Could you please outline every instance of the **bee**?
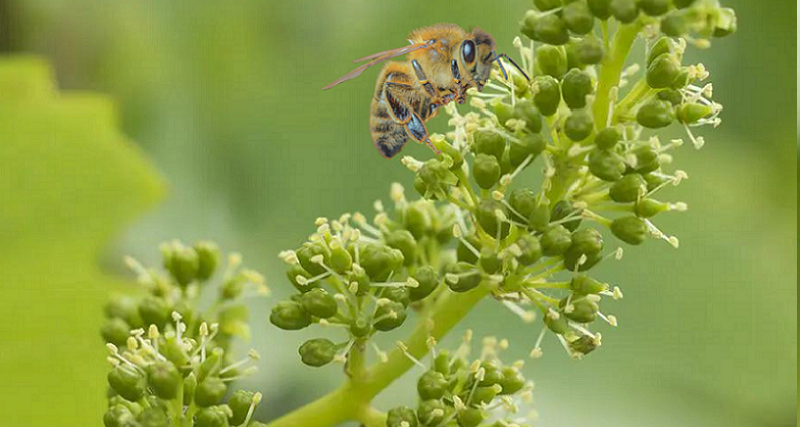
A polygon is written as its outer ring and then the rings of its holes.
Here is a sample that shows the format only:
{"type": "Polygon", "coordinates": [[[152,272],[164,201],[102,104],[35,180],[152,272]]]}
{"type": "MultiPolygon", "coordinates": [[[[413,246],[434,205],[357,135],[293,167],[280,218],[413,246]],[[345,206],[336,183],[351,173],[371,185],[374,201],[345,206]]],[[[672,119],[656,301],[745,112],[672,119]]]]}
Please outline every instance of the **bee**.
{"type": "Polygon", "coordinates": [[[496,60],[506,80],[507,75],[500,58],[506,58],[528,79],[523,70],[505,54],[498,55],[495,51],[495,42],[491,35],[477,27],[468,32],[453,24],[439,24],[412,31],[407,39],[411,45],[381,52],[358,59],[353,62],[367,62],[323,88],[325,90],[361,75],[366,69],[388,59],[408,54],[407,61],[400,62],[392,61],[385,63],[379,74],[370,110],[370,131],[375,146],[383,157],[390,158],[397,154],[410,138],[419,143],[426,143],[435,153],[440,154],[432,143],[424,123],[438,114],[438,108],[454,101],[463,104],[466,98],[466,91],[473,87],[481,92],[489,78],[492,65],[496,60]]]}

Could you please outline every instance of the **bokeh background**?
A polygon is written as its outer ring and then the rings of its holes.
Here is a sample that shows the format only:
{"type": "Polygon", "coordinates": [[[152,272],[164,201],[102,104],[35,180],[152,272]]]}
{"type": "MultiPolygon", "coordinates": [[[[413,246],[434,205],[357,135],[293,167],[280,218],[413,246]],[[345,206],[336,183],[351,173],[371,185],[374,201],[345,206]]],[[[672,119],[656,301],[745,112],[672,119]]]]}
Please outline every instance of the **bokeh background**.
{"type": "MultiPolygon", "coordinates": [[[[252,301],[253,345],[264,357],[260,374],[247,382],[267,395],[259,410],[262,420],[276,417],[328,391],[341,379],[336,366],[315,370],[299,365],[295,350],[307,335],[277,331],[266,321],[270,305],[289,292],[277,251],[297,246],[311,230],[315,217],[369,209],[374,200],[387,197],[389,182],[411,183],[411,176],[398,161],[386,161],[376,154],[368,133],[368,106],[377,70],[328,92],[320,88],[351,69],[351,59],[404,44],[409,30],[441,21],[483,28],[513,55],[511,43],[529,1],[312,1],[0,0],[0,52],[13,56],[28,81],[3,84],[5,66],[0,74],[0,426],[99,426],[104,403],[104,350],[98,334],[103,302],[109,292],[132,286],[120,259],[124,253],[155,263],[158,243],[172,238],[217,240],[224,249],[241,251],[248,265],[265,272],[274,292],[273,299],[252,301]],[[36,82],[56,80],[60,96],[36,82]],[[25,101],[10,106],[1,100],[17,93],[25,101]],[[25,126],[24,138],[11,130],[25,126]]],[[[621,327],[604,332],[604,347],[581,362],[570,361],[554,340],[545,343],[545,357],[527,365],[526,372],[536,380],[535,404],[542,426],[796,426],[797,376],[797,193],[796,68],[796,3],[789,1],[724,0],[739,14],[739,33],[716,43],[701,58],[711,71],[716,99],[724,104],[723,126],[709,134],[704,150],[681,149],[676,160],[692,177],[673,193],[691,207],[684,215],[666,215],[659,225],[682,239],[680,251],[655,241],[627,252],[624,261],[600,266],[600,275],[624,287],[626,299],[612,307],[621,327]]],[[[533,344],[539,327],[526,327],[497,304],[486,300],[449,339],[451,343],[464,328],[511,339],[511,356],[523,357],[533,344]]],[[[411,380],[407,377],[380,397],[379,405],[413,400],[411,380]]],[[[403,153],[428,158],[428,148],[411,143],[403,153]]],[[[433,131],[444,129],[444,118],[430,125],[433,131]]],[[[689,61],[701,57],[690,49],[689,61]]]]}

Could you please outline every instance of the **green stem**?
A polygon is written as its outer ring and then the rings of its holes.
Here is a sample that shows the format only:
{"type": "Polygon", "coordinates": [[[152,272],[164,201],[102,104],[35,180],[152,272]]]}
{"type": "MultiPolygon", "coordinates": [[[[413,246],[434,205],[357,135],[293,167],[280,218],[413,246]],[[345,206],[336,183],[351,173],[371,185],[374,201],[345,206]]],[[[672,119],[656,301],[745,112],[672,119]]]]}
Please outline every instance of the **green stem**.
{"type": "MultiPolygon", "coordinates": [[[[378,427],[379,412],[369,407],[369,402],[384,389],[414,366],[412,361],[398,348],[389,353],[387,362],[377,364],[366,370],[363,374],[349,380],[345,384],[319,399],[268,424],[268,427],[330,427],[349,420],[359,420],[368,427],[378,427]]],[[[428,353],[427,341],[429,336],[439,340],[466,316],[480,300],[490,293],[490,289],[482,286],[469,292],[461,293],[446,292],[434,303],[428,316],[421,318],[413,332],[404,342],[409,354],[418,359],[428,353]]]]}
{"type": "Polygon", "coordinates": [[[607,121],[609,111],[609,95],[612,87],[618,86],[623,68],[631,48],[643,24],[639,20],[629,25],[621,25],[616,32],[613,38],[612,46],[605,59],[603,60],[598,79],[597,94],[593,105],[594,119],[595,123],[598,127],[604,126],[607,121]]]}
{"type": "Polygon", "coordinates": [[[357,420],[365,427],[385,427],[387,418],[386,414],[376,409],[371,406],[367,405],[357,414],[357,420]]]}
{"type": "Polygon", "coordinates": [[[630,91],[616,106],[614,116],[625,113],[632,107],[636,105],[640,101],[650,95],[654,90],[647,85],[646,79],[641,78],[630,91]]]}

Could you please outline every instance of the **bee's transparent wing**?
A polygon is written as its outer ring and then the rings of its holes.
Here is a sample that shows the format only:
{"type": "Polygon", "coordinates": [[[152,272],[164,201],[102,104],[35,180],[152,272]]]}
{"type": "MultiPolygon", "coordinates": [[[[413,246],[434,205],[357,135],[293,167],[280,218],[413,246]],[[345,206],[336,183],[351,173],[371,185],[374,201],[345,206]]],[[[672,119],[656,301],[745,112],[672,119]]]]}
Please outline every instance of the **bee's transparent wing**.
{"type": "Polygon", "coordinates": [[[341,83],[354,78],[360,75],[368,68],[376,64],[388,59],[406,54],[416,50],[429,47],[433,43],[433,39],[425,42],[413,44],[400,48],[384,51],[353,61],[358,62],[371,59],[371,61],[364,64],[324,87],[323,90],[329,89],[341,83]]]}

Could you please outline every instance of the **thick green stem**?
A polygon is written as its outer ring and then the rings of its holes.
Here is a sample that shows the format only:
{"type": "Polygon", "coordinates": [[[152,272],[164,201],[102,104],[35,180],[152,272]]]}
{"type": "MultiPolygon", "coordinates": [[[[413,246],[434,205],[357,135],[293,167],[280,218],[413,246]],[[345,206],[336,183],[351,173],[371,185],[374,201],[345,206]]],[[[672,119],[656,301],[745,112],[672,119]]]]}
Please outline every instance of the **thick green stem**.
{"type": "Polygon", "coordinates": [[[619,85],[620,77],[630,50],[642,26],[641,20],[628,25],[621,25],[616,32],[613,38],[613,42],[610,50],[602,63],[598,80],[597,92],[593,107],[594,118],[596,126],[600,128],[604,126],[608,119],[610,95],[611,88],[619,85]]]}
{"type": "MultiPolygon", "coordinates": [[[[388,360],[384,363],[380,362],[368,369],[361,375],[356,376],[337,389],[317,400],[270,423],[267,427],[331,427],[348,420],[358,420],[370,427],[377,426],[382,414],[368,406],[373,398],[412,367],[413,363],[400,349],[396,349],[388,354],[388,360]]],[[[416,358],[422,358],[429,351],[427,343],[429,335],[439,340],[466,316],[490,291],[487,287],[479,287],[469,292],[463,293],[445,292],[432,306],[428,316],[422,317],[413,332],[404,342],[409,354],[416,358]]]]}

